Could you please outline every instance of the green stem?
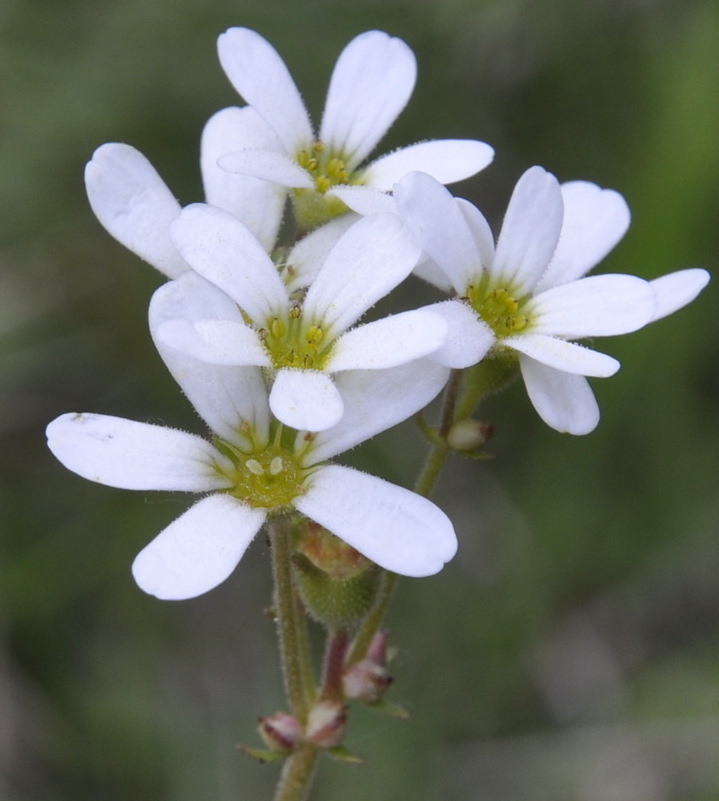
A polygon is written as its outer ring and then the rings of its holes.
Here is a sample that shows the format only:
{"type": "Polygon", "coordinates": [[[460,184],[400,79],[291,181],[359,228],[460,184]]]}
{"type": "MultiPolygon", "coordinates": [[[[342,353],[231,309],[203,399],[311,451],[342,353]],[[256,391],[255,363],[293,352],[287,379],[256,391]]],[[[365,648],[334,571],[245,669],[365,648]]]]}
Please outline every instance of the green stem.
{"type": "Polygon", "coordinates": [[[304,619],[300,613],[292,576],[290,559],[291,551],[291,530],[287,517],[274,517],[268,524],[268,530],[271,546],[274,586],[274,606],[279,639],[280,654],[285,688],[292,712],[302,723],[306,721],[312,699],[308,692],[307,674],[309,662],[308,647],[304,619]]]}
{"type": "Polygon", "coordinates": [[[464,375],[463,371],[454,370],[451,374],[444,393],[439,426],[437,432],[438,440],[431,449],[420,472],[416,481],[414,491],[425,497],[430,497],[435,486],[450,450],[445,439],[452,425],[455,421],[455,412],[461,386],[464,375]]]}
{"type": "Polygon", "coordinates": [[[319,750],[314,744],[306,743],[298,748],[294,753],[285,760],[281,776],[273,801],[306,801],[311,785],[319,750]]]}
{"type": "Polygon", "coordinates": [[[381,626],[390,603],[399,575],[383,570],[382,581],[375,603],[363,621],[354,640],[348,659],[346,664],[352,664],[364,658],[375,635],[381,626]]]}
{"type": "MultiPolygon", "coordinates": [[[[429,453],[415,483],[414,492],[428,498],[433,491],[450,450],[445,438],[455,418],[455,410],[464,375],[463,371],[453,370],[444,392],[437,440],[429,453]]],[[[380,629],[393,595],[398,579],[398,575],[390,572],[383,572],[383,580],[375,604],[363,621],[355,638],[348,660],[348,665],[361,660],[365,655],[375,635],[380,629]]]]}

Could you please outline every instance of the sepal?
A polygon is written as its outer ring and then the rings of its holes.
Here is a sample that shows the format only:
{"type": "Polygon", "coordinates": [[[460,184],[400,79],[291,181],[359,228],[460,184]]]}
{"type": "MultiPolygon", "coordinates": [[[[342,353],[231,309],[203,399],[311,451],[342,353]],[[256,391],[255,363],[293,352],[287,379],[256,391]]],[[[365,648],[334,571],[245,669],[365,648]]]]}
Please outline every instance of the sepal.
{"type": "Polygon", "coordinates": [[[380,572],[377,566],[354,549],[317,524],[307,521],[298,535],[295,552],[292,557],[294,571],[302,600],[309,614],[316,620],[331,629],[352,627],[360,621],[372,606],[378,587],[380,572]]]}
{"type": "Polygon", "coordinates": [[[241,745],[237,747],[241,752],[257,760],[261,763],[271,762],[285,759],[292,753],[287,751],[279,751],[267,749],[258,749],[241,745]]]}

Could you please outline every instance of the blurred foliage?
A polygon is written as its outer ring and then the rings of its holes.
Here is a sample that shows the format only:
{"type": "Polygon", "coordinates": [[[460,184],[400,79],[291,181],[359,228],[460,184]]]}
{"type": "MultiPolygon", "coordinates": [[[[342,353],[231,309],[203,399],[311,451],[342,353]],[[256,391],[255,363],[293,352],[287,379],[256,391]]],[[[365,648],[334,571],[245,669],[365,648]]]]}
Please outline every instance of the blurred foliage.
{"type": "MultiPolygon", "coordinates": [[[[83,196],[82,169],[95,147],[106,141],[127,141],[145,152],[184,203],[201,198],[196,149],[203,122],[217,108],[238,102],[216,61],[214,39],[231,24],[255,27],[283,52],[312,110],[319,111],[334,58],[351,35],[377,27],[404,38],[418,55],[420,75],[414,98],[383,144],[385,149],[422,138],[456,136],[483,138],[498,149],[494,166],[454,190],[478,202],[497,225],[516,178],[531,164],[540,163],[564,180],[583,178],[621,190],[633,208],[633,229],[601,268],[652,277],[681,267],[716,264],[719,211],[719,6],[712,0],[390,0],[379,2],[249,0],[6,0],[0,7],[0,436],[0,797],[6,801],[232,800],[269,798],[277,770],[238,755],[235,743],[256,743],[253,720],[283,703],[271,625],[262,614],[270,595],[266,547],[259,537],[231,581],[199,600],[166,605],[137,591],[127,569],[136,551],[186,506],[185,498],[124,492],[90,484],[62,469],[44,449],[44,423],[66,410],[106,412],[198,430],[199,424],[151,348],[146,326],[146,300],[162,278],[117,245],[96,223],[83,196]]],[[[598,430],[584,439],[559,436],[536,419],[519,385],[488,403],[483,414],[497,426],[492,463],[453,462],[437,496],[456,523],[462,546],[456,560],[434,579],[402,582],[390,626],[399,651],[393,697],[414,710],[408,724],[356,709],[348,745],[369,758],[365,767],[324,764],[313,798],[497,801],[706,801],[719,798],[719,664],[718,331],[712,285],[694,305],[638,334],[603,344],[624,366],[612,380],[593,382],[604,414],[598,430]]],[[[353,462],[410,486],[423,446],[409,423],[352,453],[353,462]]]]}

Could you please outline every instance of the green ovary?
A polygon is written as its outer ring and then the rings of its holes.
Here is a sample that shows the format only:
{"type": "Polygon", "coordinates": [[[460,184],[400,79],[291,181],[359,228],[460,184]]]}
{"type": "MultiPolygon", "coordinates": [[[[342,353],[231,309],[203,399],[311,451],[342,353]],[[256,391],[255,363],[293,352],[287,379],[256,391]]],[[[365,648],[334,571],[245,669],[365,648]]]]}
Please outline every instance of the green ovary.
{"type": "Polygon", "coordinates": [[[254,507],[272,510],[289,506],[294,499],[304,491],[303,483],[309,471],[301,467],[294,455],[276,444],[271,444],[262,449],[256,448],[251,454],[245,453],[225,442],[220,442],[217,447],[232,461],[232,469],[228,470],[224,468],[220,471],[233,482],[228,493],[254,507]]]}
{"type": "Polygon", "coordinates": [[[485,280],[476,285],[470,285],[467,290],[467,299],[477,314],[493,331],[499,339],[509,337],[527,328],[531,319],[523,312],[524,298],[516,299],[510,289],[501,287],[490,288],[485,280]]]}
{"type": "Polygon", "coordinates": [[[307,325],[303,319],[300,307],[292,307],[287,318],[276,317],[271,319],[266,328],[261,331],[263,341],[275,369],[290,368],[323,370],[326,365],[332,349],[333,340],[328,341],[324,329],[318,324],[307,325]]]}

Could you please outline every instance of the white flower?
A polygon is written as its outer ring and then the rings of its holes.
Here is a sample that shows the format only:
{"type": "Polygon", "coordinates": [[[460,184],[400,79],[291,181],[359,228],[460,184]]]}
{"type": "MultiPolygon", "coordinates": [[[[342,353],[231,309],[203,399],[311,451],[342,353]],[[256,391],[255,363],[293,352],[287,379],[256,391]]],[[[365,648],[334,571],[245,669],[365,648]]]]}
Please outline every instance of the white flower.
{"type": "Polygon", "coordinates": [[[492,147],[475,140],[438,140],[419,143],[396,151],[363,166],[364,162],[408,102],[416,81],[416,59],[406,43],[379,31],[368,31],[354,38],[341,53],[333,72],[319,131],[315,133],[302,98],[284,62],[274,48],[260,35],[246,28],[231,28],[218,38],[219,61],[236,90],[260,115],[277,136],[276,148],[248,147],[222,159],[220,165],[230,171],[259,177],[291,189],[300,226],[306,230],[347,209],[341,201],[342,188],[360,184],[368,192],[389,192],[396,181],[412,170],[423,170],[446,184],[470,177],[488,165],[493,157],[492,147]]]}
{"type": "Polygon", "coordinates": [[[403,280],[412,270],[420,251],[395,215],[375,215],[357,220],[339,239],[317,273],[302,300],[289,292],[268,255],[246,227],[226,212],[199,203],[186,208],[171,226],[171,237],[181,255],[205,281],[190,273],[156,290],[152,305],[163,309],[152,329],[155,340],[210,363],[265,367],[272,382],[269,404],[275,417],[294,428],[318,431],[334,426],[343,415],[342,386],[330,377],[348,370],[378,370],[396,367],[431,353],[443,344],[448,326],[441,317],[429,311],[413,310],[359,326],[351,327],[377,301],[403,280]]]}
{"type": "MultiPolygon", "coordinates": [[[[169,232],[170,224],[180,216],[182,207],[147,158],[129,144],[109,143],[97,148],[85,171],[86,188],[91,207],[99,221],[114,238],[169,278],[177,278],[191,268],[173,244],[169,232]]],[[[248,228],[269,254],[275,246],[286,198],[283,188],[253,177],[231,174],[219,168],[217,162],[221,155],[252,143],[257,147],[275,141],[275,137],[252,108],[229,107],[212,116],[203,130],[201,153],[202,176],[207,203],[230,213],[248,228]]],[[[347,214],[316,229],[298,241],[288,252],[279,268],[290,292],[308,285],[333,244],[358,216],[347,214]]]]}
{"type": "MultiPolygon", "coordinates": [[[[181,212],[180,204],[147,158],[129,144],[107,143],[96,150],[85,171],[86,189],[91,208],[105,229],[122,244],[170,278],[175,278],[190,268],[177,252],[169,238],[169,225],[181,212]]],[[[232,175],[216,166],[219,157],[243,147],[270,147],[275,140],[275,136],[253,109],[230,107],[212,116],[203,130],[200,161],[206,201],[235,215],[254,233],[268,251],[274,246],[282,216],[285,199],[283,191],[268,182],[245,176],[232,175]]]]}
{"type": "Polygon", "coordinates": [[[444,288],[452,288],[458,299],[429,307],[444,315],[451,327],[446,346],[432,357],[456,368],[477,364],[483,357],[516,355],[530,399],[541,417],[554,429],[580,435],[592,431],[599,421],[599,409],[585,376],[607,377],[620,368],[617,360],[570,340],[629,333],[693,300],[710,278],[704,270],[685,270],[650,282],[628,275],[585,276],[619,241],[629,226],[630,213],[620,194],[580,180],[559,185],[555,177],[539,167],[533,167],[520,178],[510,201],[496,247],[487,221],[469,202],[454,199],[443,186],[426,174],[414,173],[396,185],[394,195],[401,216],[435,266],[426,269],[423,276],[444,288]]]}
{"type": "Polygon", "coordinates": [[[120,488],[196,492],[205,495],[143,549],[133,563],[133,575],[141,589],[162,599],[184,599],[203,594],[227,579],[267,517],[295,510],[314,520],[384,568],[407,576],[425,576],[437,572],[455,553],[457,545],[453,527],[446,515],[429,500],[381,479],[344,466],[326,464],[327,460],[418,411],[440,391],[449,370],[437,364],[416,362],[393,371],[347,372],[340,377],[345,397],[345,417],[335,428],[319,434],[290,430],[271,419],[264,383],[257,367],[236,368],[202,364],[179,352],[164,348],[161,354],[195,406],[217,435],[211,442],[195,435],[165,427],[96,414],[64,414],[47,426],[49,448],[66,467],[93,481],[120,488]]]}

